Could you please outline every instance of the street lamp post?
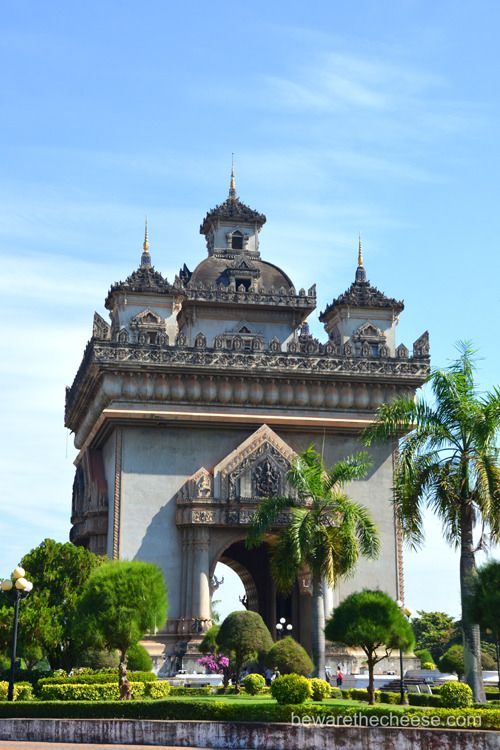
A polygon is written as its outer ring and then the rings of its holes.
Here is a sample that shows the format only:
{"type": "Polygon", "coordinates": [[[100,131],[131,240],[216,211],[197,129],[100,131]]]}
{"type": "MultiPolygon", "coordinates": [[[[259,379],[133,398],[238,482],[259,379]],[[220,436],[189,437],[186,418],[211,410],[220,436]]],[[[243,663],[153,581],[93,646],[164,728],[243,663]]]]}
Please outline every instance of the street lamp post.
{"type": "Polygon", "coordinates": [[[281,617],[279,621],[276,625],[278,639],[282,638],[286,632],[290,635],[293,628],[292,623],[287,623],[286,618],[281,617]]]}
{"type": "MultiPolygon", "coordinates": [[[[400,658],[400,704],[404,706],[407,702],[404,679],[403,651],[403,650],[400,646],[399,650],[400,658]]],[[[396,603],[399,608],[401,612],[406,618],[410,617],[412,613],[410,609],[405,608],[403,601],[397,599],[396,603]]]]}
{"type": "Polygon", "coordinates": [[[16,658],[19,609],[20,601],[28,596],[34,585],[25,578],[25,573],[24,569],[20,567],[16,567],[12,574],[11,579],[6,579],[1,583],[0,587],[2,591],[9,599],[14,606],[14,616],[11,649],[11,660],[8,690],[8,701],[13,701],[14,697],[14,689],[16,658]]]}

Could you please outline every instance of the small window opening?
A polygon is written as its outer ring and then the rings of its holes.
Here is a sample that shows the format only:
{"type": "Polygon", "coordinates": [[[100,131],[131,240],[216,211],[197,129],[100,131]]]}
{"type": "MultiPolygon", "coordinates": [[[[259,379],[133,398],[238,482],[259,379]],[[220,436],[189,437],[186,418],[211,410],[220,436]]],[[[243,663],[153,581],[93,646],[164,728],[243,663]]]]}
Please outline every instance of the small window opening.
{"type": "Polygon", "coordinates": [[[148,338],[149,344],[156,344],[157,342],[157,334],[152,332],[149,332],[148,334],[148,338]]]}
{"type": "Polygon", "coordinates": [[[251,283],[251,279],[238,279],[237,277],[236,282],[236,289],[238,290],[241,285],[243,285],[247,292],[248,291],[249,291],[251,283]]]}
{"type": "Polygon", "coordinates": [[[243,326],[239,331],[239,333],[243,333],[248,334],[250,333],[250,330],[245,326],[243,326]]]}
{"type": "Polygon", "coordinates": [[[231,241],[231,245],[232,249],[237,250],[242,250],[243,248],[243,234],[237,231],[232,234],[231,241]]]}

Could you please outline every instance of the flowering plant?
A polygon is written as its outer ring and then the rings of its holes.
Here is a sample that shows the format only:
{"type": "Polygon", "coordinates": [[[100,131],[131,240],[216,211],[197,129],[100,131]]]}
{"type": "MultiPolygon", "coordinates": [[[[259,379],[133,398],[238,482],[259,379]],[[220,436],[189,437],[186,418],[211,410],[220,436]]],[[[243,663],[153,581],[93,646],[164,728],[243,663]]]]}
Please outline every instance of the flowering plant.
{"type": "Polygon", "coordinates": [[[229,659],[227,656],[210,654],[211,655],[204,656],[198,659],[198,663],[203,666],[207,669],[208,673],[223,673],[225,669],[229,668],[229,659]]]}

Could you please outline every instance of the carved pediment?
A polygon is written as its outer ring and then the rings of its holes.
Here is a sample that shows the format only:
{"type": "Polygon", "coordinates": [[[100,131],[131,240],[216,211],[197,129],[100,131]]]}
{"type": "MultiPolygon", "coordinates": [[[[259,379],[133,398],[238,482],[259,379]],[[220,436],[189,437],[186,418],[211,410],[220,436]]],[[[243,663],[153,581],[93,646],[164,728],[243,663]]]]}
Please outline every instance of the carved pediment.
{"type": "Polygon", "coordinates": [[[150,309],[146,309],[139,313],[130,320],[130,328],[141,327],[157,327],[162,325],[163,321],[162,317],[150,309]]]}
{"type": "Polygon", "coordinates": [[[95,311],[93,322],[92,336],[97,339],[104,340],[110,339],[111,333],[111,328],[109,324],[95,311]]]}
{"type": "Polygon", "coordinates": [[[378,342],[386,338],[383,332],[376,326],[372,322],[368,321],[358,327],[353,334],[352,338],[357,341],[361,340],[371,342],[378,342]]]}
{"type": "Polygon", "coordinates": [[[429,334],[426,330],[413,344],[413,355],[416,357],[425,357],[429,356],[430,351],[429,340],[429,334]]]}
{"type": "Polygon", "coordinates": [[[177,502],[189,502],[193,500],[205,500],[213,497],[213,478],[210,472],[204,467],[200,467],[192,476],[188,478],[177,494],[177,502]]]}
{"type": "Polygon", "coordinates": [[[256,499],[273,495],[292,494],[287,481],[287,474],[296,455],[295,451],[273,431],[267,425],[263,425],[252,435],[243,442],[214,468],[214,493],[216,498],[224,500],[233,501],[248,499],[256,499]]]}

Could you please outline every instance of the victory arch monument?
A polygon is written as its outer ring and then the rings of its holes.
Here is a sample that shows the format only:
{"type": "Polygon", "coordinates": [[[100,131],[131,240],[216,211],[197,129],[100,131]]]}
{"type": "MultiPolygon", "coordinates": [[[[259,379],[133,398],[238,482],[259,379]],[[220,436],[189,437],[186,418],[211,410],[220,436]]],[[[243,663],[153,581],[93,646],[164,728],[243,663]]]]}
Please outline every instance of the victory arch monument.
{"type": "MultiPolygon", "coordinates": [[[[326,331],[322,342],[311,335],[306,321],[316,308],[316,287],[305,290],[272,262],[272,249],[260,251],[260,234],[267,218],[238,199],[233,175],[228,198],[205,216],[199,230],[206,240],[207,255],[192,272],[184,265],[172,283],[153,267],[146,233],[140,265],[126,280],[112,285],[105,301],[109,322],[95,312],[92,334],[73,384],[66,393],[66,426],[74,432],[78,452],[73,493],[71,541],[112,559],[139,559],[154,562],[163,570],[169,594],[169,617],[165,630],[150,637],[165,654],[165,671],[185,651],[185,665],[194,667],[198,642],[211,623],[211,599],[215,587],[214,568],[221,561],[236,571],[245,585],[245,606],[260,613],[273,634],[279,617],[285,616],[293,625],[293,634],[306,648],[310,648],[311,581],[305,569],[288,597],[279,596],[274,587],[269,566],[269,544],[248,551],[245,546],[246,531],[260,497],[288,493],[287,472],[294,457],[313,442],[328,465],[360,449],[359,434],[372,419],[378,406],[403,394],[412,395],[429,372],[428,333],[421,335],[410,350],[396,342],[396,326],[404,303],[386,296],[367,281],[360,245],[354,282],[318,315],[326,331]]],[[[351,484],[348,493],[370,509],[381,534],[382,550],[378,561],[361,560],[353,578],[341,582],[325,596],[326,615],[346,594],[364,587],[379,588],[396,598],[404,598],[401,541],[391,499],[395,443],[373,449],[374,466],[365,480],[351,484]]]]}

